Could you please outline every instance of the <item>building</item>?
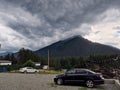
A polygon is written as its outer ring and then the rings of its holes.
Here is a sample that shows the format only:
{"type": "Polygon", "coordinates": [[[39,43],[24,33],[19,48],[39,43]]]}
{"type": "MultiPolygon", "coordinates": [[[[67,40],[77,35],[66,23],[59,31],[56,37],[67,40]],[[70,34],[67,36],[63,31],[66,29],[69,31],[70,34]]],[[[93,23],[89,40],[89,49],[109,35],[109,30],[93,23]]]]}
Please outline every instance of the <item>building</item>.
{"type": "Polygon", "coordinates": [[[48,65],[44,65],[43,68],[45,70],[49,69],[48,68],[48,65]]]}
{"type": "Polygon", "coordinates": [[[39,62],[35,62],[35,66],[40,67],[41,65],[41,63],[39,62]]]}
{"type": "Polygon", "coordinates": [[[12,61],[6,60],[0,60],[0,66],[5,65],[12,65],[12,61]]]}
{"type": "Polygon", "coordinates": [[[39,62],[33,62],[35,63],[35,67],[36,69],[40,69],[41,67],[41,63],[39,62]]]}

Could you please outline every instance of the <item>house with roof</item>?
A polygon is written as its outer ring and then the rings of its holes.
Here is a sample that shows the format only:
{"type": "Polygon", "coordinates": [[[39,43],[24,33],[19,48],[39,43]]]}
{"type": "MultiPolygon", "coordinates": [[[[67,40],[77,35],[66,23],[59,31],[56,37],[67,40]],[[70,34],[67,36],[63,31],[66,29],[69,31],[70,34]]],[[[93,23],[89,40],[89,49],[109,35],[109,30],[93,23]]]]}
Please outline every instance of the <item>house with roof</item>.
{"type": "Polygon", "coordinates": [[[6,60],[0,60],[0,66],[8,65],[12,65],[12,61],[6,60]]]}
{"type": "Polygon", "coordinates": [[[35,63],[35,67],[38,69],[42,68],[41,67],[41,63],[39,62],[33,62],[35,63]]]}
{"type": "Polygon", "coordinates": [[[39,62],[33,62],[36,64],[34,65],[40,67],[41,65],[41,63],[39,62]]]}

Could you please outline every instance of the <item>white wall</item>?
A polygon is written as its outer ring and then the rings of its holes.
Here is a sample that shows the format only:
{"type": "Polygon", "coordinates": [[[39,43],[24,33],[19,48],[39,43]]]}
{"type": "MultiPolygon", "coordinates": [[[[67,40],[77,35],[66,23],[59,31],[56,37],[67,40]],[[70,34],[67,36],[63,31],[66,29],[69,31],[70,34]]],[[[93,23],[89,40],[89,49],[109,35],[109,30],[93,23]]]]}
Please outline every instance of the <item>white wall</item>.
{"type": "Polygon", "coordinates": [[[40,63],[36,63],[35,66],[41,66],[41,64],[40,63]]]}
{"type": "Polygon", "coordinates": [[[12,63],[0,63],[0,65],[12,65],[12,63]]]}
{"type": "Polygon", "coordinates": [[[44,70],[48,69],[48,66],[46,65],[44,66],[43,67],[44,70]]]}

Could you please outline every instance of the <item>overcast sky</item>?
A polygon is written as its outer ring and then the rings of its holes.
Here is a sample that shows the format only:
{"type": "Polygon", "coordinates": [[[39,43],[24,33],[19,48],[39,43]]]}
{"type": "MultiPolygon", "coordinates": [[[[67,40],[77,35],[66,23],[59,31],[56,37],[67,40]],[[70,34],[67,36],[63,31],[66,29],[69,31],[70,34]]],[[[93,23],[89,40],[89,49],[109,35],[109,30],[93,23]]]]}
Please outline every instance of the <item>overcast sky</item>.
{"type": "Polygon", "coordinates": [[[53,43],[59,40],[71,37],[75,35],[80,35],[94,42],[98,42],[103,44],[110,45],[116,47],[120,49],[120,0],[0,0],[0,42],[2,45],[0,51],[0,52],[9,51],[16,51],[23,47],[28,49],[35,50],[39,49],[43,47],[53,43]]]}

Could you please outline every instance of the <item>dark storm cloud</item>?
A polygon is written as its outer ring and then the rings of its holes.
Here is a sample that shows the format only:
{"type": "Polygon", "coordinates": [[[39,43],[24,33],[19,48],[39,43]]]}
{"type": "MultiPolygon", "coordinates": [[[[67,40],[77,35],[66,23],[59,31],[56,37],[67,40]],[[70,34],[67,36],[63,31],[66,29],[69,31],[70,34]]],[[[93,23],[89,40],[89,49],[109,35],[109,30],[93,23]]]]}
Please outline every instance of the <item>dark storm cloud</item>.
{"type": "MultiPolygon", "coordinates": [[[[55,34],[53,33],[57,30],[59,33],[59,30],[63,32],[69,31],[74,29],[75,28],[79,27],[84,23],[95,23],[98,18],[97,16],[103,12],[108,8],[112,6],[112,7],[116,8],[118,4],[119,6],[120,1],[118,0],[82,0],[4,0],[7,2],[11,3],[14,7],[18,7],[18,6],[25,10],[26,12],[30,12],[32,16],[37,16],[37,18],[42,24],[43,25],[31,26],[32,25],[27,26],[22,23],[23,22],[15,23],[17,22],[8,23],[9,26],[15,30],[21,33],[26,36],[31,37],[33,38],[33,34],[37,35],[38,36],[46,36],[50,37],[55,34]]],[[[86,32],[90,32],[90,30],[86,30],[86,32]]],[[[79,33],[85,35],[85,33],[79,33]]],[[[82,32],[82,30],[80,31],[82,32]]]]}
{"type": "MultiPolygon", "coordinates": [[[[42,36],[47,36],[52,37],[50,36],[54,35],[54,30],[62,30],[62,32],[70,31],[71,30],[78,27],[84,23],[92,23],[96,22],[97,16],[103,12],[108,8],[112,6],[113,7],[115,8],[119,6],[120,2],[119,0],[83,0],[5,0],[10,3],[17,7],[18,6],[25,10],[27,11],[25,12],[30,12],[33,16],[36,15],[38,20],[40,19],[42,21],[42,25],[40,27],[39,23],[38,26],[35,27],[31,26],[26,26],[23,24],[19,24],[15,22],[9,23],[9,26],[15,30],[16,30],[25,35],[26,35],[30,36],[31,34],[30,33],[42,36]]],[[[89,32],[89,31],[90,30],[86,31],[89,32]]]]}
{"type": "Polygon", "coordinates": [[[1,14],[3,18],[4,17],[0,22],[1,22],[5,23],[6,27],[10,27],[11,28],[15,31],[22,35],[23,35],[23,37],[20,36],[19,38],[25,39],[23,38],[25,37],[26,42],[29,42],[28,48],[30,45],[30,47],[33,46],[33,41],[37,40],[37,42],[41,42],[34,45],[36,46],[32,47],[33,48],[38,47],[38,48],[49,44],[61,39],[62,38],[70,37],[73,35],[81,35],[83,36],[90,33],[91,29],[92,28],[88,25],[101,21],[101,17],[98,16],[102,14],[102,13],[111,8],[115,8],[119,9],[120,1],[120,0],[0,0],[0,16],[1,14]]]}
{"type": "MultiPolygon", "coordinates": [[[[46,36],[51,37],[49,36],[54,35],[54,31],[57,30],[59,31],[60,30],[63,32],[69,31],[73,29],[78,27],[84,23],[93,23],[97,18],[96,19],[97,15],[98,15],[106,10],[111,5],[112,5],[116,4],[111,1],[113,0],[73,0],[75,1],[71,0],[10,0],[10,3],[14,5],[14,6],[18,6],[25,10],[27,11],[25,12],[30,12],[33,16],[36,15],[38,20],[39,20],[39,18],[42,23],[42,24],[40,27],[39,25],[34,27],[35,26],[25,26],[21,21],[20,25],[19,23],[9,23],[8,25],[15,30],[16,30],[21,33],[29,36],[34,34],[42,36],[46,36]],[[37,34],[36,32],[37,30],[37,34]]],[[[90,30],[86,30],[87,33],[90,30]]],[[[9,0],[5,0],[8,1],[9,3],[9,0]]]]}

